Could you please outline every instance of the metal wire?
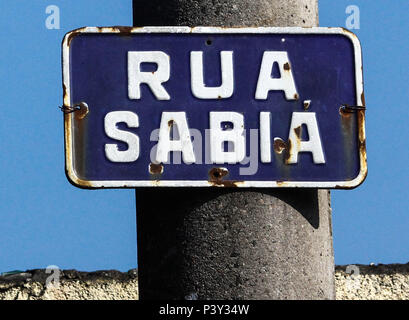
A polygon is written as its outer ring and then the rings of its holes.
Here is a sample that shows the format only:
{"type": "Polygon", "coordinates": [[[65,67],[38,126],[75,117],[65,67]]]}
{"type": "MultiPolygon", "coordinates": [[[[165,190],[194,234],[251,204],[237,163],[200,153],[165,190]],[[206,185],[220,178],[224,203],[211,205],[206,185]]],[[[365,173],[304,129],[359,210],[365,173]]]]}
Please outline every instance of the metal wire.
{"type": "Polygon", "coordinates": [[[342,105],[341,106],[341,110],[344,112],[353,113],[359,110],[366,110],[366,107],[364,106],[357,106],[345,104],[344,104],[342,105]]]}
{"type": "Polygon", "coordinates": [[[81,106],[77,104],[78,105],[70,106],[66,106],[64,105],[59,107],[64,114],[68,114],[81,110],[81,106]]]}

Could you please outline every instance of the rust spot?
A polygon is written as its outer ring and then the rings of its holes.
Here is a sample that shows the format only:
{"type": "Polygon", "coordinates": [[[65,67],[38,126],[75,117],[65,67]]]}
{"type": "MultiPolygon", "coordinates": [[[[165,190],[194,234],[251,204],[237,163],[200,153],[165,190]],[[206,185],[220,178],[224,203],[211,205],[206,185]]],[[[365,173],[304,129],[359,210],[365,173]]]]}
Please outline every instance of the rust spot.
{"type": "Polygon", "coordinates": [[[66,176],[71,184],[77,187],[84,189],[93,189],[97,188],[89,181],[80,179],[74,174],[71,174],[69,171],[68,167],[66,165],[65,172],[66,176]]]}
{"type": "MultiPolygon", "coordinates": [[[[292,145],[291,140],[288,140],[288,142],[283,141],[281,138],[276,138],[275,137],[273,147],[274,145],[274,151],[278,154],[282,154],[283,152],[284,158],[283,156],[285,164],[288,164],[288,161],[290,158],[292,150],[292,145]]],[[[294,130],[300,129],[300,127],[299,127],[294,130]]],[[[298,135],[297,132],[296,130],[296,134],[298,135]]]]}
{"type": "Polygon", "coordinates": [[[304,110],[308,110],[311,104],[311,101],[310,100],[306,100],[303,102],[303,106],[304,110]]]}
{"type": "Polygon", "coordinates": [[[362,175],[360,183],[361,185],[366,178],[368,173],[367,160],[366,146],[365,127],[365,111],[363,110],[358,110],[357,117],[358,117],[359,137],[359,149],[360,153],[361,175],[362,175]]]}
{"type": "Polygon", "coordinates": [[[210,181],[210,182],[213,186],[226,187],[237,187],[244,182],[240,181],[233,181],[225,180],[227,181],[218,182],[214,181],[210,181]]]}
{"type": "Polygon", "coordinates": [[[225,168],[212,168],[209,172],[209,184],[210,182],[213,186],[232,187],[237,187],[239,183],[244,183],[239,181],[223,180],[228,174],[230,172],[225,168]]]}
{"type": "Polygon", "coordinates": [[[171,128],[174,124],[175,123],[174,120],[169,120],[168,123],[168,127],[171,128]]]}
{"type": "Polygon", "coordinates": [[[278,186],[284,186],[286,183],[285,182],[280,180],[281,181],[278,181],[276,182],[278,186]]]}
{"type": "Polygon", "coordinates": [[[222,99],[222,98],[219,94],[218,99],[222,99]]]}
{"type": "Polygon", "coordinates": [[[358,118],[359,134],[359,138],[362,140],[366,139],[365,138],[365,132],[364,128],[365,120],[365,111],[363,110],[358,110],[357,112],[358,118]]]}
{"type": "Polygon", "coordinates": [[[63,99],[64,101],[67,95],[67,89],[64,83],[63,86],[63,99]]]}
{"type": "Polygon", "coordinates": [[[153,175],[159,175],[163,173],[164,168],[162,164],[149,163],[149,173],[153,175]]]}
{"type": "Polygon", "coordinates": [[[365,97],[364,92],[362,92],[361,97],[362,105],[365,106],[366,106],[365,97]]]}
{"type": "Polygon", "coordinates": [[[297,126],[299,127],[294,128],[294,131],[298,139],[301,139],[301,126],[297,126]]]}
{"type": "Polygon", "coordinates": [[[227,174],[228,176],[229,171],[225,168],[212,168],[209,172],[210,180],[219,180],[223,179],[227,174]]]}
{"type": "Polygon", "coordinates": [[[366,140],[365,138],[362,142],[360,139],[359,143],[359,147],[361,152],[365,152],[366,150],[366,140]]]}
{"type": "Polygon", "coordinates": [[[357,116],[358,116],[359,137],[359,145],[361,156],[361,166],[363,167],[365,166],[363,169],[367,170],[366,165],[367,166],[366,160],[367,162],[366,146],[365,125],[365,111],[363,110],[358,110],[357,116]]]}
{"type": "Polygon", "coordinates": [[[134,27],[124,26],[115,26],[111,28],[116,29],[123,35],[130,36],[132,32],[133,28],[134,27]]]}
{"type": "Polygon", "coordinates": [[[70,47],[72,41],[77,35],[81,34],[82,29],[79,29],[72,31],[69,36],[67,40],[67,46],[70,47]]]}
{"type": "Polygon", "coordinates": [[[116,26],[111,28],[114,32],[119,31],[118,36],[124,39],[128,39],[127,40],[131,39],[132,33],[133,28],[132,27],[122,26],[116,26]]]}
{"type": "Polygon", "coordinates": [[[358,146],[360,157],[360,173],[358,177],[356,177],[360,179],[358,181],[354,181],[354,184],[342,186],[335,186],[338,188],[346,189],[350,189],[355,188],[362,184],[366,178],[368,173],[367,160],[366,146],[365,127],[365,110],[359,109],[353,112],[349,113],[349,117],[342,117],[342,124],[344,133],[348,133],[351,132],[351,119],[356,119],[358,127],[358,146]],[[356,113],[356,118],[354,116],[356,113]]]}
{"type": "Polygon", "coordinates": [[[347,119],[351,118],[352,113],[347,111],[346,110],[342,105],[339,110],[339,114],[344,118],[342,119],[347,119]]]}
{"type": "Polygon", "coordinates": [[[342,29],[341,27],[343,33],[350,36],[352,38],[357,39],[357,37],[354,33],[347,29],[342,27],[342,29]]]}
{"type": "MultiPolygon", "coordinates": [[[[285,164],[290,164],[289,161],[293,151],[293,146],[291,140],[287,140],[289,141],[286,144],[285,152],[284,154],[284,158],[285,164]]],[[[299,150],[301,139],[301,126],[298,127],[293,129],[296,135],[296,144],[298,147],[299,150]]]]}
{"type": "Polygon", "coordinates": [[[284,64],[284,70],[286,71],[290,71],[291,68],[289,62],[288,62],[284,64]]]}
{"type": "Polygon", "coordinates": [[[81,120],[89,113],[89,109],[87,105],[83,103],[81,103],[77,105],[81,108],[79,110],[74,112],[75,118],[77,120],[81,120]]]}
{"type": "Polygon", "coordinates": [[[283,140],[279,138],[275,138],[274,141],[274,145],[273,143],[274,150],[277,154],[281,154],[287,147],[287,145],[283,140]]]}
{"type": "Polygon", "coordinates": [[[287,147],[286,147],[284,156],[285,160],[285,163],[288,164],[288,162],[291,156],[292,148],[292,144],[290,139],[287,143],[287,147]]]}
{"type": "Polygon", "coordinates": [[[297,100],[299,99],[299,96],[296,92],[294,95],[294,99],[297,100]]]}

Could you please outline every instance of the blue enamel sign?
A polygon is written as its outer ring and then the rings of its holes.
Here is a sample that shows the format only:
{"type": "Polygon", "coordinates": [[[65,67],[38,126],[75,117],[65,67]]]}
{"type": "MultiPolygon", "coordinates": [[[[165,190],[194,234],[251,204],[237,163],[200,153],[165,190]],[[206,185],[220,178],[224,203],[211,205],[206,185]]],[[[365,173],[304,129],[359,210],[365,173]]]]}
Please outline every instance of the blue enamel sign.
{"type": "Polygon", "coordinates": [[[177,186],[264,187],[354,188],[364,181],[367,172],[365,141],[365,119],[361,51],[359,42],[355,35],[342,28],[222,28],[154,27],[138,28],[110,27],[106,28],[83,28],[68,33],[63,40],[63,69],[66,170],[69,180],[77,186],[89,188],[177,186]]]}

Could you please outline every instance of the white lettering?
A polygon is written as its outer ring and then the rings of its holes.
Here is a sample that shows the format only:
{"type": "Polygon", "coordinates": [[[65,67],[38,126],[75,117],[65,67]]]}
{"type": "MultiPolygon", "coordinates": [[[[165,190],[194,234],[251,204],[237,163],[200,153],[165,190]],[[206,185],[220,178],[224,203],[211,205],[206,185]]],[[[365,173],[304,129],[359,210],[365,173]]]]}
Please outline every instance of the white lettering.
{"type": "Polygon", "coordinates": [[[104,120],[105,132],[107,135],[109,137],[116,140],[122,141],[128,144],[128,149],[124,151],[119,151],[117,144],[105,144],[105,154],[108,159],[113,162],[132,162],[137,160],[139,156],[139,137],[133,133],[117,129],[117,124],[121,122],[126,123],[129,128],[135,128],[139,127],[139,120],[137,114],[129,111],[115,111],[107,114],[104,120]]]}
{"type": "Polygon", "coordinates": [[[266,100],[268,96],[269,91],[274,90],[281,90],[285,92],[285,96],[287,100],[297,100],[298,96],[287,52],[273,51],[264,51],[263,57],[258,80],[255,98],[261,100],[266,100]],[[280,78],[271,78],[274,63],[278,64],[280,72],[280,78]]]}
{"type": "Polygon", "coordinates": [[[221,86],[217,87],[206,87],[204,83],[203,60],[203,51],[191,51],[191,89],[193,94],[196,98],[203,99],[217,99],[228,98],[233,95],[234,87],[233,62],[233,51],[223,51],[220,53],[221,59],[221,68],[222,82],[221,86]]]}
{"type": "Polygon", "coordinates": [[[181,151],[183,156],[183,161],[187,164],[195,163],[195,157],[192,143],[188,126],[185,112],[163,112],[162,114],[160,127],[159,134],[159,140],[157,148],[156,159],[156,163],[166,163],[168,160],[168,156],[170,151],[181,151]],[[179,134],[179,140],[170,140],[170,133],[173,126],[177,127],[179,134]]]}
{"type": "Polygon", "coordinates": [[[170,58],[166,53],[159,51],[130,51],[128,54],[128,93],[129,99],[141,99],[141,91],[140,86],[143,82],[148,85],[152,92],[158,100],[170,100],[170,96],[161,84],[169,80],[170,76],[170,58]],[[157,63],[157,70],[153,72],[143,72],[139,69],[142,63],[157,63]]]}
{"type": "Polygon", "coordinates": [[[291,143],[291,150],[289,159],[287,161],[288,164],[294,164],[298,162],[298,152],[311,152],[313,157],[314,164],[321,164],[325,163],[325,160],[322,146],[316,118],[316,114],[313,112],[293,112],[292,117],[290,128],[289,136],[289,140],[291,143]],[[308,141],[301,141],[302,125],[306,126],[308,131],[309,139],[308,141]]]}
{"type": "Polygon", "coordinates": [[[261,162],[264,163],[270,163],[271,161],[271,123],[270,125],[271,119],[271,113],[269,112],[260,112],[260,152],[261,162]]]}
{"type": "Polygon", "coordinates": [[[244,118],[242,114],[235,112],[210,112],[210,154],[211,162],[217,164],[229,163],[233,164],[241,162],[245,156],[245,136],[243,135],[244,131],[244,118]],[[229,151],[225,152],[223,146],[224,142],[232,142],[234,146],[234,151],[229,151]],[[232,123],[233,127],[229,130],[223,130],[221,126],[223,122],[232,123]]]}

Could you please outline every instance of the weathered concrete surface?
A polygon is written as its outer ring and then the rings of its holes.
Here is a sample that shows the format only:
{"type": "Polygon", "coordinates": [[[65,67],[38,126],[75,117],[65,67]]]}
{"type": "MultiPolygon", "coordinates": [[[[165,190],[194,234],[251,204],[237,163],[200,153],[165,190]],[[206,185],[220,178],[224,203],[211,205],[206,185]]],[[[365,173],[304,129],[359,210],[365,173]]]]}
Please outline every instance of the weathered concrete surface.
{"type": "Polygon", "coordinates": [[[207,0],[154,0],[144,1],[136,0],[134,6],[134,26],[199,26],[203,25],[232,27],[237,26],[292,26],[309,27],[318,25],[318,4],[317,0],[207,0]]]}
{"type": "Polygon", "coordinates": [[[131,270],[125,274],[114,270],[91,272],[80,272],[73,270],[67,270],[61,271],[59,284],[58,286],[51,282],[54,287],[50,286],[47,289],[47,279],[52,274],[48,274],[43,270],[30,270],[23,273],[4,277],[0,277],[0,300],[133,300],[138,299],[138,279],[136,270],[131,270]]]}
{"type": "Polygon", "coordinates": [[[355,278],[352,272],[346,273],[347,266],[336,266],[336,296],[338,300],[409,300],[409,263],[407,264],[396,264],[384,265],[380,264],[375,266],[357,265],[359,273],[355,278]]]}
{"type": "MultiPolygon", "coordinates": [[[[121,273],[117,271],[102,271],[90,273],[73,271],[63,271],[59,288],[45,288],[46,278],[50,275],[41,270],[27,271],[23,274],[6,277],[0,277],[0,300],[12,300],[16,299],[23,300],[100,300],[138,300],[138,284],[136,270],[131,270],[127,273],[121,273]]],[[[381,265],[371,266],[359,265],[359,276],[354,279],[346,272],[346,266],[337,266],[335,274],[336,280],[336,300],[409,300],[409,264],[396,264],[394,265],[381,265]]]]}
{"type": "MultiPolygon", "coordinates": [[[[244,189],[168,188],[137,190],[138,257],[141,299],[183,299],[187,297],[201,299],[335,299],[331,214],[329,191],[309,189],[244,189]]],[[[154,0],[134,0],[134,26],[160,26],[165,25],[178,26],[299,26],[310,27],[318,25],[318,0],[312,0],[154,0]]]]}
{"type": "Polygon", "coordinates": [[[137,208],[143,215],[138,217],[138,260],[142,261],[139,272],[141,288],[150,299],[182,299],[187,296],[193,295],[200,299],[211,298],[216,299],[335,299],[333,254],[331,236],[330,208],[328,193],[314,190],[264,190],[250,191],[219,189],[203,189],[198,192],[187,191],[189,196],[185,198],[182,190],[170,189],[138,192],[137,208]],[[163,203],[168,207],[168,212],[163,212],[163,203]],[[171,228],[178,232],[169,232],[171,228]]]}

